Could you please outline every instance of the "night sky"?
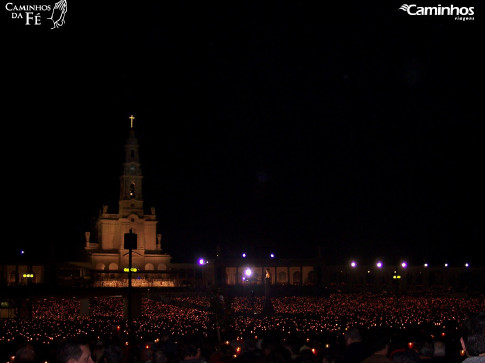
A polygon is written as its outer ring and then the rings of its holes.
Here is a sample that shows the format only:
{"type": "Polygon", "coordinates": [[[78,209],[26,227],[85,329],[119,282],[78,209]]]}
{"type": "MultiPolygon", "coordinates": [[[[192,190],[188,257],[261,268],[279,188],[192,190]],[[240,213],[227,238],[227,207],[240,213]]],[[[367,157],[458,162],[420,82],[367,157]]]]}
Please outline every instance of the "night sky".
{"type": "Polygon", "coordinates": [[[370,260],[379,255],[391,261],[404,256],[417,265],[425,261],[482,264],[485,251],[482,210],[483,170],[483,55],[483,15],[478,1],[469,1],[459,6],[475,6],[475,21],[457,21],[448,16],[411,16],[399,9],[403,2],[341,2],[337,5],[314,1],[168,2],[84,3],[69,0],[65,26],[51,30],[49,24],[34,28],[11,20],[2,2],[2,89],[2,111],[5,208],[4,229],[13,233],[15,244],[6,250],[23,249],[39,257],[52,251],[60,259],[77,259],[83,246],[84,232],[91,228],[103,203],[116,213],[124,146],[129,130],[129,115],[134,114],[144,179],[145,209],[155,205],[164,249],[178,261],[191,261],[200,256],[214,257],[218,244],[225,255],[238,254],[244,250],[260,256],[271,250],[280,256],[315,256],[319,248],[328,263],[342,263],[351,257],[370,260]]]}

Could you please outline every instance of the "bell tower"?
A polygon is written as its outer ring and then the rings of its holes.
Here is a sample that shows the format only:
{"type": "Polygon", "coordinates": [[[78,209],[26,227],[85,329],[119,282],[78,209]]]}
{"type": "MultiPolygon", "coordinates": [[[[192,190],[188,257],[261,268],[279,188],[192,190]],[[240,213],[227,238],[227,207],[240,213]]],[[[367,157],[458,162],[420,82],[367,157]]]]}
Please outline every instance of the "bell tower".
{"type": "Polygon", "coordinates": [[[86,233],[86,249],[90,256],[90,262],[93,269],[101,271],[97,285],[102,286],[121,286],[127,281],[123,271],[130,266],[128,251],[125,242],[125,235],[131,232],[137,235],[137,242],[136,249],[133,249],[132,265],[141,275],[137,276],[137,286],[173,286],[173,280],[169,280],[161,273],[170,267],[171,256],[162,251],[161,233],[157,233],[157,219],[154,206],[145,213],[142,191],[142,184],[143,178],[139,154],[139,147],[133,126],[134,116],[130,116],[131,126],[128,138],[124,147],[124,161],[122,165],[122,173],[120,177],[120,188],[119,209],[118,213],[108,212],[108,206],[104,206],[97,220],[95,241],[91,242],[89,232],[86,233]],[[150,271],[149,276],[144,273],[150,271]]]}
{"type": "Polygon", "coordinates": [[[143,178],[139,156],[139,146],[135,134],[133,124],[135,117],[130,115],[131,126],[129,136],[124,147],[125,155],[125,161],[123,164],[123,172],[120,178],[120,190],[119,211],[120,217],[127,217],[128,215],[135,214],[141,217],[144,215],[143,208],[142,185],[143,178]]]}

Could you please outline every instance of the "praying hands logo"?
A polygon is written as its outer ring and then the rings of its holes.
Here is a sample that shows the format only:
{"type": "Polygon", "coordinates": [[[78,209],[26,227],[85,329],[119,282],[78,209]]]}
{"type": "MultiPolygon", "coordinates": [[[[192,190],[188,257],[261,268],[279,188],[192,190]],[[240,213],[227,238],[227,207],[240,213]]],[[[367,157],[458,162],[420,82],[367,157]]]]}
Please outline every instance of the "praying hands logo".
{"type": "Polygon", "coordinates": [[[65,21],[65,15],[67,11],[67,0],[59,0],[55,5],[53,9],[51,17],[47,19],[49,19],[53,21],[53,28],[50,29],[60,28],[59,27],[64,25],[65,21]]]}

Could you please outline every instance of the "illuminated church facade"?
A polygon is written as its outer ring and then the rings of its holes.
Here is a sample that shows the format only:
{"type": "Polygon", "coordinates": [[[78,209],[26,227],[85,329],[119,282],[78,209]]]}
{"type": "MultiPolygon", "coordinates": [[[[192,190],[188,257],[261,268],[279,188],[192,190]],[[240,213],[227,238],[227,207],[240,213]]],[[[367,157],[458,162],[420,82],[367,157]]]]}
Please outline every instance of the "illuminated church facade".
{"type": "Polygon", "coordinates": [[[96,230],[94,234],[94,241],[91,241],[91,232],[86,232],[86,243],[85,248],[88,253],[88,261],[90,268],[96,272],[97,280],[95,284],[99,286],[123,286],[127,284],[127,276],[126,272],[129,267],[129,250],[125,244],[125,234],[132,233],[136,234],[136,246],[131,250],[133,278],[133,284],[143,286],[169,286],[173,284],[170,279],[164,278],[164,273],[170,268],[171,256],[162,251],[161,234],[157,234],[157,220],[154,208],[150,208],[149,213],[145,213],[142,189],[143,176],[139,156],[139,146],[133,126],[133,116],[131,116],[131,126],[128,138],[124,147],[125,157],[122,174],[120,178],[120,193],[118,213],[113,213],[108,210],[108,206],[104,205],[96,222],[96,230]]]}

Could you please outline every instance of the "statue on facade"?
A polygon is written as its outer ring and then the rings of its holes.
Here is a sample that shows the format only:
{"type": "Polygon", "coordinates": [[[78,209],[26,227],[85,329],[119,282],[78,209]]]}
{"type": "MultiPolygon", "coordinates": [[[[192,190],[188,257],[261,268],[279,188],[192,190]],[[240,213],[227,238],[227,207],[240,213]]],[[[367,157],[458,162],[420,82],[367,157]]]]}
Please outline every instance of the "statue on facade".
{"type": "Polygon", "coordinates": [[[161,234],[157,234],[157,248],[161,250],[162,249],[161,244],[162,235],[161,234]]]}

